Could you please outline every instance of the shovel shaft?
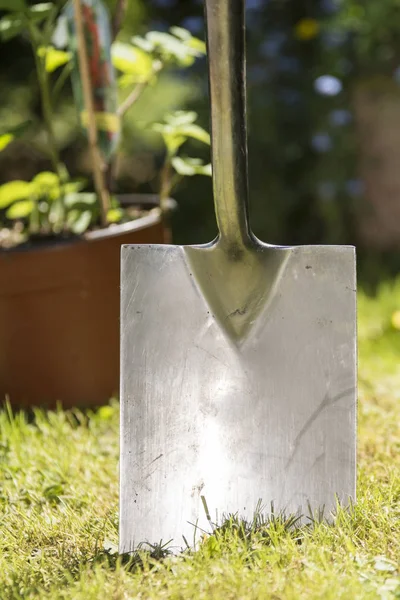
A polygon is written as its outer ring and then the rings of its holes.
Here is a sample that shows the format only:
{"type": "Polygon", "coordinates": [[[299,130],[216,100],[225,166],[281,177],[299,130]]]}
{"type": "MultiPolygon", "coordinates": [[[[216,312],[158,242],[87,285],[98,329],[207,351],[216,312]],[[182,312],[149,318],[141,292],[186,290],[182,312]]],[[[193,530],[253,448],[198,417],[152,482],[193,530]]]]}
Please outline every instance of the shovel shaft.
{"type": "Polygon", "coordinates": [[[220,242],[229,248],[248,246],[252,241],[248,216],[248,190],[247,157],[245,71],[245,35],[244,0],[206,0],[207,38],[209,69],[209,80],[211,103],[211,134],[214,202],[217,222],[220,234],[220,242]]]}

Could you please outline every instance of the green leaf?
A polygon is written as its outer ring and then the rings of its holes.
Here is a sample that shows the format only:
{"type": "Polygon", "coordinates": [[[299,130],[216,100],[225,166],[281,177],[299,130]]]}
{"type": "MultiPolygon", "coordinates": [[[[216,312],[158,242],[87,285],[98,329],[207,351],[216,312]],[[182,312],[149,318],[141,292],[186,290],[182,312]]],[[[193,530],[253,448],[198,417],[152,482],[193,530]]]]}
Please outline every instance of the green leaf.
{"type": "Polygon", "coordinates": [[[122,209],[114,208],[108,211],[107,215],[107,219],[109,223],[116,223],[120,222],[123,216],[123,212],[122,209]]]}
{"type": "Polygon", "coordinates": [[[197,113],[190,111],[179,111],[166,115],[164,123],[157,123],[152,126],[153,130],[161,133],[168,150],[170,157],[174,155],[182,144],[189,138],[195,139],[204,143],[210,144],[210,135],[202,128],[193,122],[197,119],[197,113]]]}
{"type": "Polygon", "coordinates": [[[33,180],[32,179],[32,184],[37,188],[44,188],[48,189],[59,185],[59,178],[57,174],[50,172],[44,171],[35,176],[33,180]]]}
{"type": "Polygon", "coordinates": [[[73,209],[78,208],[76,207],[80,206],[85,208],[97,205],[97,195],[94,193],[70,193],[65,196],[64,201],[66,208],[73,209]]]}
{"type": "MultiPolygon", "coordinates": [[[[26,22],[21,10],[20,12],[13,11],[17,13],[15,14],[8,15],[0,19],[0,38],[4,41],[9,41],[21,33],[26,28],[26,22]]],[[[28,16],[34,23],[39,23],[46,18],[54,7],[53,3],[41,3],[33,6],[29,9],[28,16]]]]}
{"type": "Polygon", "coordinates": [[[135,76],[130,74],[124,74],[118,78],[118,86],[120,90],[124,89],[129,88],[133,86],[137,83],[137,80],[135,76]]]}
{"type": "Polygon", "coordinates": [[[190,138],[195,139],[204,143],[210,145],[210,137],[209,133],[199,126],[195,124],[189,124],[191,125],[186,125],[178,128],[179,133],[183,136],[190,138]]]}
{"type": "Polygon", "coordinates": [[[58,198],[51,204],[48,216],[49,221],[53,228],[53,231],[60,230],[64,215],[64,207],[61,198],[58,198]]]}
{"type": "Polygon", "coordinates": [[[192,38],[191,34],[188,30],[181,27],[175,26],[174,26],[170,28],[170,32],[177,37],[183,41],[186,41],[192,38]]]}
{"type": "Polygon", "coordinates": [[[24,23],[22,19],[18,16],[11,16],[13,15],[1,18],[0,21],[0,37],[2,41],[8,41],[12,39],[21,33],[24,29],[24,23]]]}
{"type": "Polygon", "coordinates": [[[192,158],[186,157],[175,157],[171,160],[173,166],[177,173],[183,176],[204,175],[211,176],[212,174],[211,164],[205,164],[199,159],[192,158]]]}
{"type": "Polygon", "coordinates": [[[194,50],[197,56],[206,55],[206,46],[205,42],[195,37],[191,37],[187,42],[188,46],[193,50],[194,50]]]}
{"type": "Polygon", "coordinates": [[[31,183],[24,181],[19,180],[15,180],[0,186],[0,209],[6,208],[18,200],[26,199],[31,195],[32,191],[32,187],[31,183]]]}
{"type": "Polygon", "coordinates": [[[191,124],[195,122],[197,118],[197,113],[193,111],[175,111],[175,112],[167,114],[164,119],[166,123],[174,127],[191,124]]]}
{"type": "Polygon", "coordinates": [[[185,143],[186,139],[184,136],[180,136],[175,133],[171,133],[163,132],[163,136],[164,142],[168,150],[169,156],[174,156],[182,145],[185,143]]]}
{"type": "Polygon", "coordinates": [[[150,32],[146,35],[146,39],[150,41],[153,45],[155,50],[160,53],[164,61],[175,61],[181,66],[190,66],[194,61],[198,53],[188,46],[188,45],[172,35],[162,32],[150,32]]]}
{"type": "Polygon", "coordinates": [[[82,180],[77,180],[79,181],[71,181],[62,186],[62,190],[63,194],[72,194],[76,192],[79,192],[86,187],[86,181],[82,180]]]}
{"type": "Polygon", "coordinates": [[[54,6],[54,4],[50,2],[46,2],[48,3],[42,3],[36,4],[31,7],[29,11],[31,14],[35,19],[35,20],[39,18],[44,18],[53,10],[54,6]]]}
{"type": "Polygon", "coordinates": [[[112,44],[112,60],[115,67],[117,69],[123,73],[133,76],[133,82],[145,82],[150,78],[153,72],[153,60],[151,56],[141,49],[128,44],[116,41],[112,44]]]}
{"type": "Polygon", "coordinates": [[[75,234],[80,235],[86,231],[90,225],[92,218],[92,213],[89,209],[82,212],[74,208],[68,215],[68,224],[70,228],[75,234]]]}
{"type": "Polygon", "coordinates": [[[177,151],[180,147],[186,140],[186,138],[175,133],[175,131],[168,126],[164,124],[157,123],[152,126],[153,130],[161,134],[168,151],[169,156],[175,155],[177,151]]]}
{"type": "Polygon", "coordinates": [[[32,185],[34,189],[37,196],[41,196],[46,198],[46,201],[52,200],[53,201],[60,197],[61,193],[60,182],[58,175],[52,172],[40,172],[32,181],[32,185]]]}
{"type": "Polygon", "coordinates": [[[0,0],[0,10],[5,10],[13,12],[21,12],[27,9],[27,5],[25,1],[26,0],[0,0]]]}
{"type": "Polygon", "coordinates": [[[115,411],[113,407],[108,405],[100,407],[97,411],[96,415],[100,420],[105,421],[110,421],[114,415],[115,411]]]}
{"type": "Polygon", "coordinates": [[[4,134],[0,135],[0,151],[4,150],[14,139],[14,135],[7,133],[9,134],[4,134]]]}
{"type": "Polygon", "coordinates": [[[170,32],[174,35],[181,40],[199,55],[206,55],[206,44],[201,40],[191,35],[189,31],[183,28],[174,26],[170,28],[170,32]]]}
{"type": "Polygon", "coordinates": [[[8,41],[20,34],[26,28],[26,17],[36,23],[39,23],[47,17],[54,7],[53,3],[43,3],[37,4],[29,8],[25,1],[26,0],[0,0],[0,10],[9,10],[16,14],[7,15],[0,20],[0,38],[4,41],[8,41]]]}
{"type": "Polygon", "coordinates": [[[51,73],[60,67],[64,65],[70,61],[72,56],[71,53],[59,50],[52,46],[47,47],[43,47],[39,48],[38,52],[38,56],[45,59],[45,67],[47,72],[51,73]]]}
{"type": "Polygon", "coordinates": [[[12,219],[20,219],[28,217],[34,209],[35,205],[34,201],[30,200],[22,200],[14,203],[6,212],[7,218],[12,219]]]}
{"type": "Polygon", "coordinates": [[[38,24],[44,21],[50,14],[54,9],[55,5],[51,3],[42,3],[34,5],[30,8],[28,15],[27,13],[27,17],[32,23],[38,24]]]}
{"type": "Polygon", "coordinates": [[[153,42],[146,38],[144,38],[140,36],[134,36],[131,41],[136,46],[142,50],[147,53],[151,53],[153,52],[155,47],[153,42]]]}

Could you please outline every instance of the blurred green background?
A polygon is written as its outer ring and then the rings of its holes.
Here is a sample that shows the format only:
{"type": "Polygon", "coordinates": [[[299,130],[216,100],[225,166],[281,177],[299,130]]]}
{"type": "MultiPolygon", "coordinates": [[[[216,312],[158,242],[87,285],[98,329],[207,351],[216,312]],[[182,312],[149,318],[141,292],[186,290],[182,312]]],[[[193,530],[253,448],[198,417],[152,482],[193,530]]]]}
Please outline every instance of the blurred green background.
{"type": "MultiPolygon", "coordinates": [[[[350,243],[358,246],[359,278],[372,289],[378,280],[397,273],[400,267],[400,171],[397,158],[400,154],[400,1],[391,0],[246,0],[249,159],[251,218],[253,230],[263,241],[280,244],[350,243]]],[[[181,109],[196,110],[202,127],[209,128],[207,61],[201,58],[188,70],[164,74],[156,87],[149,87],[127,116],[119,159],[119,184],[124,191],[153,192],[157,189],[157,168],[164,152],[159,139],[146,128],[146,124],[161,118],[169,110],[181,109]]],[[[31,50],[22,36],[0,45],[0,129],[30,118],[38,124],[29,137],[12,144],[0,156],[0,183],[16,178],[29,178],[48,165],[33,143],[40,135],[41,110],[31,50]]],[[[203,0],[131,0],[120,36],[123,40],[150,30],[167,31],[171,25],[180,25],[204,40],[203,0]]],[[[178,208],[173,217],[174,243],[200,243],[210,241],[216,234],[210,178],[190,176],[174,193],[178,208]]],[[[68,86],[57,108],[56,133],[62,147],[62,156],[72,173],[78,175],[87,172],[89,159],[85,140],[78,128],[71,90],[68,86]]],[[[198,145],[196,155],[208,160],[209,147],[198,145]]]]}

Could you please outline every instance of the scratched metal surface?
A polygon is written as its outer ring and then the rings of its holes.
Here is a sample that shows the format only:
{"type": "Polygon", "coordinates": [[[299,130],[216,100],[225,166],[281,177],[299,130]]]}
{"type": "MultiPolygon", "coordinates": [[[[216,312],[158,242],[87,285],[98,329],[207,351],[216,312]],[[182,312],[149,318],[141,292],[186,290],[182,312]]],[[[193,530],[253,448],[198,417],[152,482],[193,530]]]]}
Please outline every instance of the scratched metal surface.
{"type": "Polygon", "coordinates": [[[246,127],[245,118],[245,37],[243,0],[206,0],[208,57],[209,61],[214,204],[219,232],[218,240],[205,246],[127,246],[122,249],[121,298],[121,443],[120,552],[131,551],[142,542],[155,543],[171,541],[178,547],[183,546],[183,534],[190,544],[199,528],[210,530],[201,500],[204,496],[214,522],[233,512],[251,518],[260,500],[268,512],[272,501],[276,511],[307,513],[325,507],[326,517],[335,505],[335,494],[344,503],[355,496],[356,397],[356,310],[354,249],[349,247],[308,246],[293,248],[276,247],[261,243],[251,232],[248,219],[246,127]]]}
{"type": "Polygon", "coordinates": [[[309,514],[308,502],[313,509],[324,507],[326,516],[336,503],[335,494],[343,503],[355,498],[356,406],[356,317],[354,248],[314,246],[284,248],[261,245],[257,248],[258,307],[250,310],[251,325],[243,336],[241,322],[247,310],[231,311],[212,294],[218,282],[216,245],[200,248],[165,246],[127,246],[122,249],[121,329],[121,435],[120,552],[132,551],[140,542],[172,541],[177,547],[184,546],[182,534],[192,543],[196,525],[210,531],[200,498],[205,496],[213,521],[232,511],[251,518],[260,498],[268,513],[272,501],[276,510],[309,514]],[[209,278],[205,281],[197,277],[196,270],[208,268],[209,278]],[[223,315],[238,323],[236,331],[226,325],[223,315]]]}

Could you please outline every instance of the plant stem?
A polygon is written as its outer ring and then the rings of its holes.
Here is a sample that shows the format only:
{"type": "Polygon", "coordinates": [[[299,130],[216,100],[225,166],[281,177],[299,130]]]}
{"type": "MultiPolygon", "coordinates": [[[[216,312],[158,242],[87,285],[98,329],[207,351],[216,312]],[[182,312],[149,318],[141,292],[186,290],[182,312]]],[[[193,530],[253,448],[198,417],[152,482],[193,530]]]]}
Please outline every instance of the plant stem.
{"type": "Polygon", "coordinates": [[[140,97],[149,84],[154,75],[158,74],[162,70],[163,66],[161,63],[154,65],[147,80],[137,84],[131,92],[118,108],[117,114],[121,119],[124,115],[140,97]]]}
{"type": "Polygon", "coordinates": [[[88,131],[89,143],[92,159],[92,166],[95,186],[100,202],[100,206],[101,222],[103,227],[107,227],[107,214],[110,208],[110,200],[108,191],[105,183],[104,170],[104,163],[98,146],[97,129],[93,100],[92,82],[90,76],[88,57],[85,36],[81,0],[74,0],[75,17],[75,21],[77,33],[79,62],[81,79],[83,88],[84,103],[88,118],[88,131]]]}
{"type": "Polygon", "coordinates": [[[137,84],[135,87],[122,104],[118,107],[117,114],[120,118],[124,115],[127,111],[138,99],[148,85],[148,81],[137,84]]]}
{"type": "Polygon", "coordinates": [[[39,46],[35,29],[29,23],[30,39],[34,57],[40,91],[44,121],[47,133],[48,143],[48,150],[53,167],[55,171],[61,179],[65,179],[65,173],[62,167],[53,127],[53,110],[50,91],[48,74],[45,67],[45,60],[38,55],[39,46]]]}
{"type": "Polygon", "coordinates": [[[58,97],[64,86],[68,78],[71,74],[72,68],[72,64],[68,63],[63,69],[56,82],[54,86],[53,91],[52,98],[54,102],[58,99],[58,97]]]}
{"type": "Polygon", "coordinates": [[[36,196],[33,198],[34,206],[29,219],[29,228],[30,234],[37,234],[40,230],[40,216],[38,204],[38,199],[36,196]]]}
{"type": "Polygon", "coordinates": [[[171,174],[172,166],[169,154],[167,156],[163,166],[161,170],[160,177],[160,190],[159,194],[160,198],[160,206],[162,214],[165,215],[167,207],[166,205],[170,195],[172,184],[172,178],[171,174]]]}
{"type": "Polygon", "coordinates": [[[159,194],[160,200],[161,217],[164,229],[164,243],[169,244],[171,243],[170,228],[167,207],[167,202],[170,196],[172,185],[172,168],[171,157],[168,152],[160,175],[160,190],[159,194]]]}
{"type": "MultiPolygon", "coordinates": [[[[121,120],[124,115],[132,106],[139,98],[148,85],[153,75],[160,71],[162,67],[161,66],[157,68],[153,68],[152,72],[147,81],[137,84],[122,104],[118,107],[117,111],[117,115],[121,120]]],[[[109,165],[107,172],[107,186],[109,190],[111,190],[114,177],[115,167],[115,158],[112,158],[109,165]]]]}

